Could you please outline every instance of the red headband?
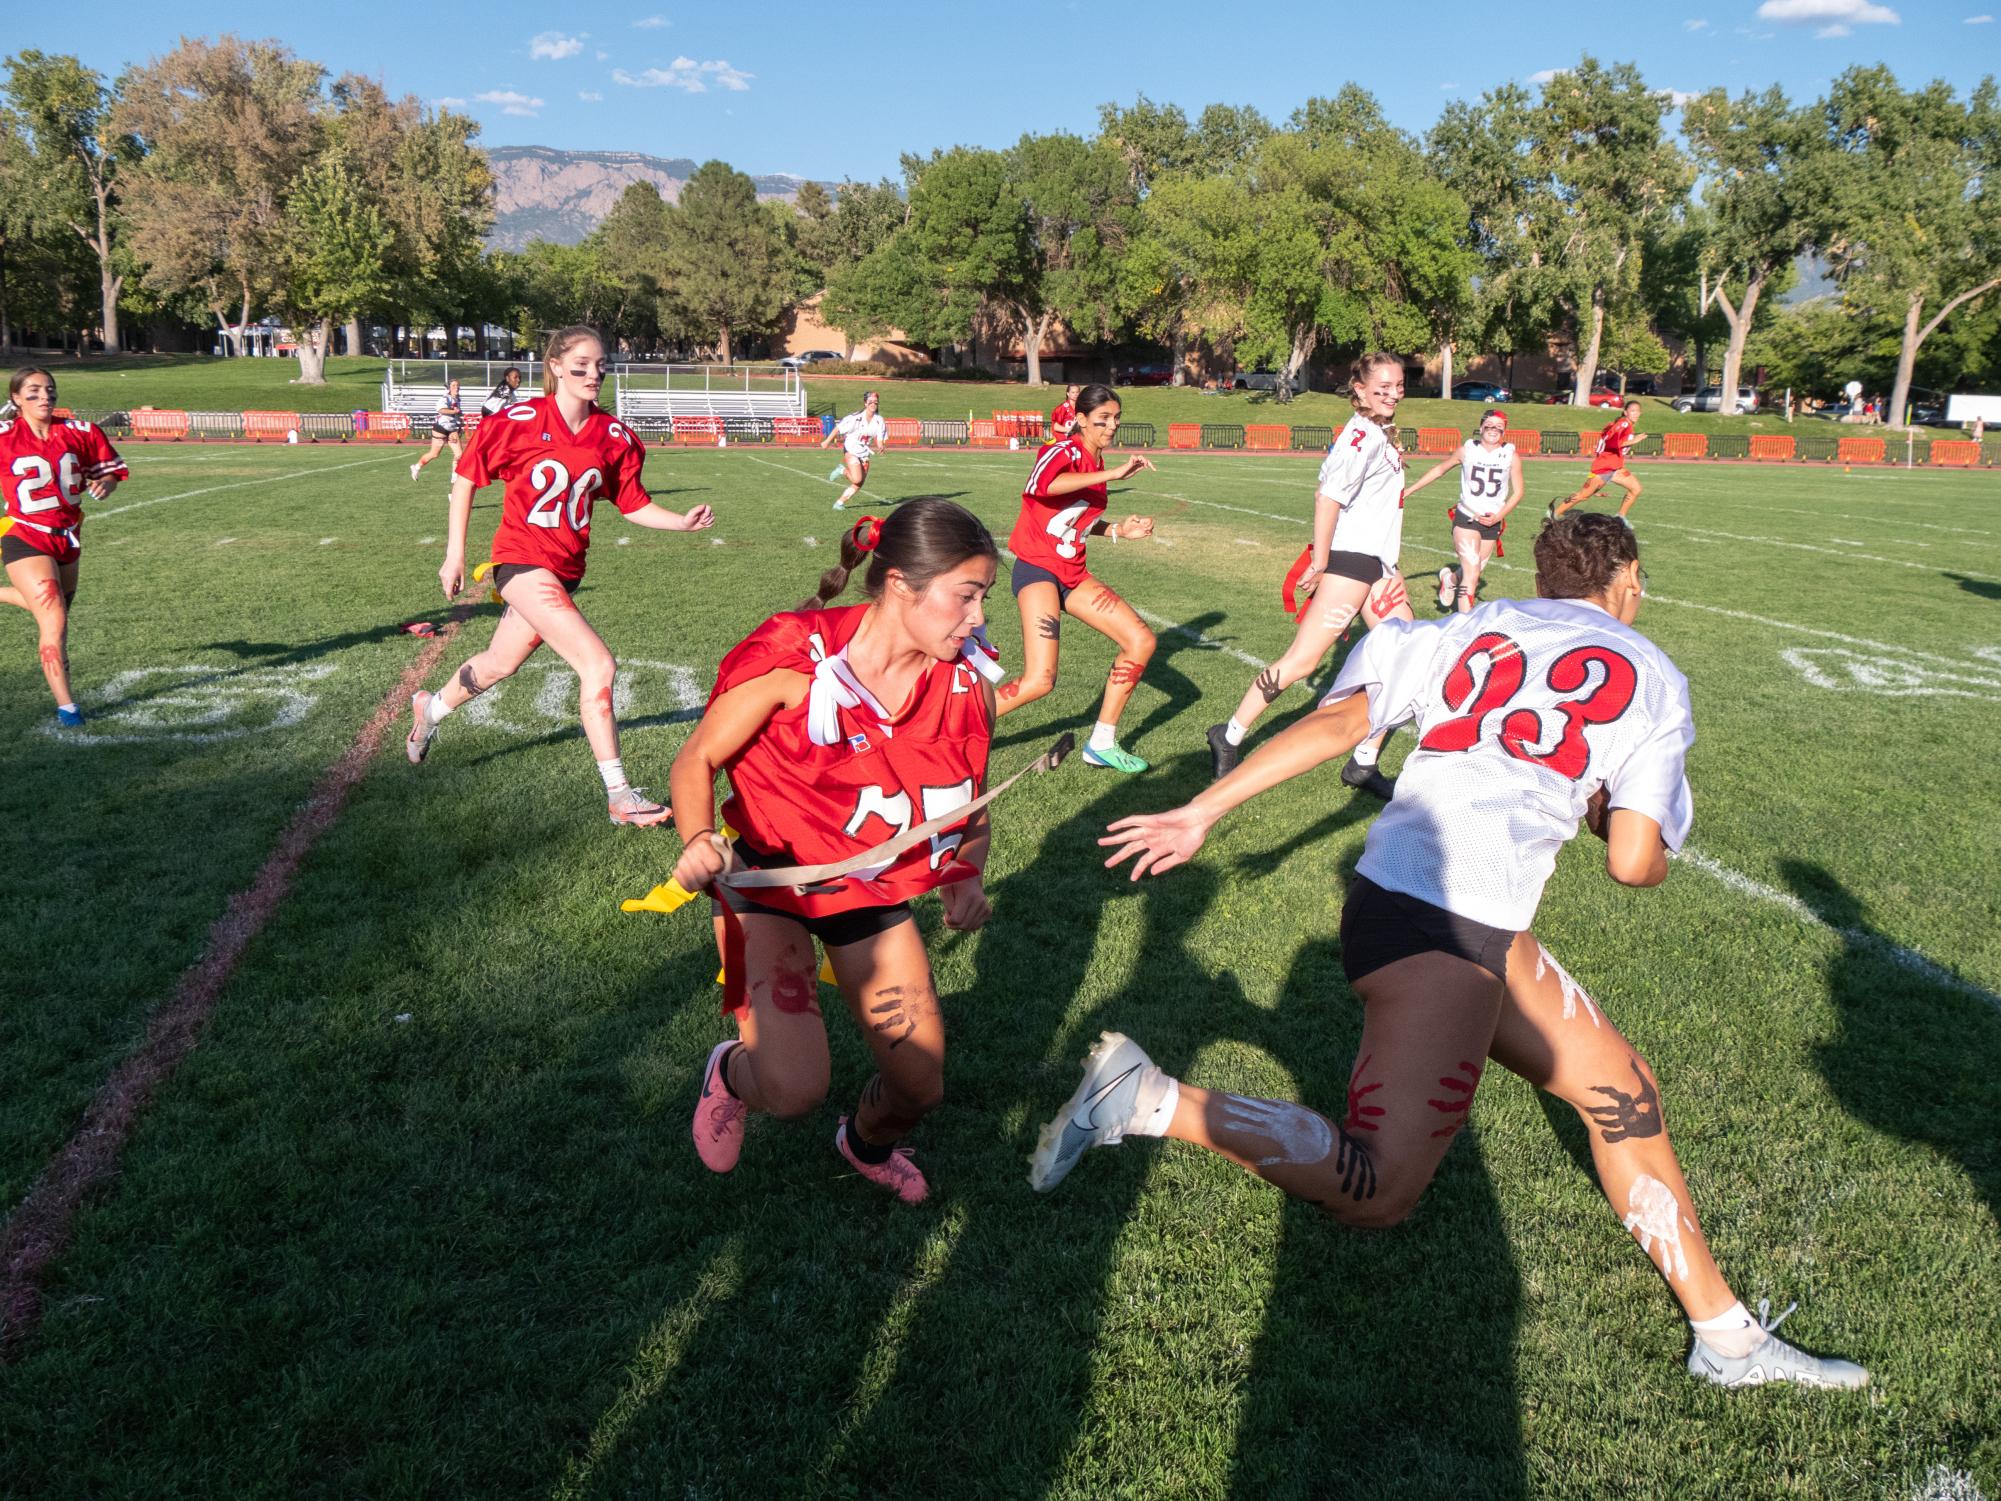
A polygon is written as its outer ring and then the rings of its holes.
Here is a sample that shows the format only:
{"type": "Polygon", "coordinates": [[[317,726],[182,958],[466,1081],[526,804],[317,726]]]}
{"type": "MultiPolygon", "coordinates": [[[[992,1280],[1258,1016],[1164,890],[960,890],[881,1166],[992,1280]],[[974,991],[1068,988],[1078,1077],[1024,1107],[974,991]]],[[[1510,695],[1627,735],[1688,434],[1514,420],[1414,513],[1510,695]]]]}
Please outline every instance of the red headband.
{"type": "Polygon", "coordinates": [[[882,525],[881,518],[874,516],[866,516],[857,521],[850,534],[857,545],[863,552],[871,552],[875,550],[879,542],[882,525]]]}

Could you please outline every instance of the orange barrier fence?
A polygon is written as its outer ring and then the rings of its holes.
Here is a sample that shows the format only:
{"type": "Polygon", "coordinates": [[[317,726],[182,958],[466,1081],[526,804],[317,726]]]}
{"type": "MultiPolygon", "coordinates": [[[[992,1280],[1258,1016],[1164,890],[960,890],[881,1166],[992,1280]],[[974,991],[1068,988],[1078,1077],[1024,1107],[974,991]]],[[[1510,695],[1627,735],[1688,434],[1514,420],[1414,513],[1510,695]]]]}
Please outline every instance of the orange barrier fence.
{"type": "Polygon", "coordinates": [[[918,446],[923,440],[922,419],[910,418],[889,418],[885,420],[886,434],[886,446],[918,446]]]}
{"type": "Polygon", "coordinates": [[[1532,456],[1540,454],[1542,433],[1535,429],[1509,429],[1506,434],[1506,441],[1514,445],[1519,456],[1532,456]]]}
{"type": "Polygon", "coordinates": [[[153,440],[180,440],[187,437],[190,427],[190,416],[186,410],[135,410],[129,414],[129,424],[135,438],[153,440]]]}
{"type": "Polygon", "coordinates": [[[1196,449],[1200,447],[1201,439],[1201,423],[1170,423],[1168,428],[1170,449],[1196,449]]]}
{"type": "Polygon", "coordinates": [[[1000,430],[1000,422],[996,419],[973,419],[970,424],[970,444],[975,447],[1007,447],[1008,438],[1000,430]]]}
{"type": "Polygon", "coordinates": [[[1419,429],[1417,452],[1421,454],[1444,455],[1455,453],[1464,441],[1461,432],[1455,428],[1426,427],[1419,429]]]}
{"type": "Polygon", "coordinates": [[[1289,425],[1266,424],[1246,424],[1244,430],[1244,448],[1254,450],[1290,451],[1292,439],[1292,430],[1289,425]]]}
{"type": "Polygon", "coordinates": [[[1845,463],[1880,463],[1884,458],[1887,447],[1883,438],[1841,438],[1838,445],[1837,456],[1839,461],[1845,463]]]}
{"type": "Polygon", "coordinates": [[[1927,462],[1934,466],[1972,467],[1980,464],[1982,444],[1968,440],[1940,440],[1931,441],[1927,462]]]}
{"type": "Polygon", "coordinates": [[[825,436],[823,425],[819,418],[807,417],[777,417],[772,420],[773,441],[780,446],[816,446],[825,436]]]}
{"type": "Polygon", "coordinates": [[[1789,460],[1795,456],[1796,446],[1795,440],[1789,436],[1753,434],[1749,439],[1749,455],[1752,459],[1789,460]]]}
{"type": "Polygon", "coordinates": [[[1701,458],[1707,455],[1709,435],[1700,433],[1669,433],[1664,436],[1663,445],[1664,456],[1670,458],[1701,458]]]}
{"type": "Polygon", "coordinates": [[[249,441],[262,442],[279,442],[294,441],[300,425],[300,415],[295,411],[244,411],[242,415],[243,436],[249,441]]]}
{"type": "Polygon", "coordinates": [[[382,442],[400,442],[410,436],[412,423],[409,413],[378,412],[363,413],[355,434],[361,441],[382,442]]]}
{"type": "Polygon", "coordinates": [[[722,442],[726,430],[723,418],[711,416],[677,416],[672,419],[673,442],[677,445],[690,446],[717,446],[722,442]]]}
{"type": "Polygon", "coordinates": [[[1044,435],[1045,415],[1039,411],[1021,411],[1007,412],[995,411],[993,415],[999,435],[1004,438],[1041,441],[1044,435]]]}

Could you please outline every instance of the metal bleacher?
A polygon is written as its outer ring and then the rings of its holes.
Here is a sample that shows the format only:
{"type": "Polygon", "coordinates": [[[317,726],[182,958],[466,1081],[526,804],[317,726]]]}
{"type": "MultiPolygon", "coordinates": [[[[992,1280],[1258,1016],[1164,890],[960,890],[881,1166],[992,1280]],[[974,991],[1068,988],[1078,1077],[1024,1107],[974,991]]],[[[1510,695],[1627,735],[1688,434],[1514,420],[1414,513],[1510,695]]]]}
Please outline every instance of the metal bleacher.
{"type": "Polygon", "coordinates": [[[476,416],[482,402],[510,367],[522,371],[521,393],[525,396],[540,393],[540,360],[526,356],[512,360],[460,359],[390,360],[382,384],[380,410],[387,413],[405,413],[430,417],[445,398],[447,381],[456,378],[460,383],[460,399],[467,416],[476,416]]]}
{"type": "Polygon", "coordinates": [[[720,418],[729,424],[806,416],[806,393],[798,371],[774,365],[680,366],[627,365],[616,370],[616,413],[641,433],[671,427],[674,418],[720,418]]]}

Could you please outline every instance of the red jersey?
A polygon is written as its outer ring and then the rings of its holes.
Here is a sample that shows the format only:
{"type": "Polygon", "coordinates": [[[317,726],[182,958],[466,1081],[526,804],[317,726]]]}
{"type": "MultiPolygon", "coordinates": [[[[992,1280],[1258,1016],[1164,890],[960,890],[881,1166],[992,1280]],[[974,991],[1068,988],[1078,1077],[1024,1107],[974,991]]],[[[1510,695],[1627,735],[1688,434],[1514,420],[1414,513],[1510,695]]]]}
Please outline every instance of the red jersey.
{"type": "Polygon", "coordinates": [[[1054,435],[1059,438],[1068,436],[1077,419],[1077,411],[1074,404],[1066,401],[1057,406],[1051,414],[1051,428],[1054,435]]]}
{"type": "MultiPolygon", "coordinates": [[[[776,614],[732,649],[721,662],[712,698],[775,670],[799,671],[814,681],[808,700],[774,715],[726,767],[732,788],[722,816],[769,865],[820,864],[843,860],[976,798],[984,787],[992,723],[981,675],[968,657],[927,667],[904,705],[892,711],[876,702],[846,668],[845,649],[870,606],[776,614]]],[[[757,888],[748,894],[758,903],[813,916],[901,902],[965,874],[952,869],[962,830],[938,834],[878,872],[851,876],[833,892],[802,896],[786,888],[757,888]]]]}
{"type": "Polygon", "coordinates": [[[1614,471],[1624,467],[1626,449],[1633,436],[1634,428],[1632,422],[1623,415],[1603,429],[1597,443],[1592,468],[1594,472],[1614,471]]]}
{"type": "Polygon", "coordinates": [[[625,514],[650,503],[640,481],[644,458],[643,445],[629,429],[596,407],[574,433],[564,423],[553,397],[541,396],[509,407],[478,425],[470,445],[456,463],[456,473],[481,488],[498,479],[504,482],[502,517],[493,539],[492,561],[544,568],[568,582],[583,578],[593,505],[599,496],[609,498],[625,514]]]}
{"type": "Polygon", "coordinates": [[[95,424],[80,420],[55,421],[46,439],[38,441],[24,419],[0,423],[0,493],[4,493],[10,535],[63,563],[76,559],[80,552],[81,503],[92,480],[130,478],[127,466],[95,424]]]}
{"type": "Polygon", "coordinates": [[[1083,537],[1103,513],[1109,496],[1103,483],[1053,499],[1048,497],[1048,485],[1064,473],[1102,473],[1104,463],[1071,437],[1050,442],[1039,451],[1025,490],[1020,514],[1008,545],[1018,558],[1053,574],[1066,589],[1080,586],[1087,575],[1083,537]]]}

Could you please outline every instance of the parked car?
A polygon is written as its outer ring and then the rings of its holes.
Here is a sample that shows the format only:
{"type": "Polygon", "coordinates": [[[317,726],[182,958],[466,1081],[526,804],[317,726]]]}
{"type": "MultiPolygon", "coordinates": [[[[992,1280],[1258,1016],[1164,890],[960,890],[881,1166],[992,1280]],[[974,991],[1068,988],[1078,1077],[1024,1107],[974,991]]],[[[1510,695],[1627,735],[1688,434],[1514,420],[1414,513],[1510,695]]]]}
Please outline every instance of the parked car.
{"type": "Polygon", "coordinates": [[[1510,392],[1507,388],[1490,382],[1478,381],[1463,381],[1454,384],[1451,390],[1451,398],[1456,400],[1496,404],[1507,403],[1510,399],[1510,392]]]}
{"type": "Polygon", "coordinates": [[[827,350],[810,350],[786,356],[778,362],[783,368],[798,370],[804,369],[819,363],[843,360],[844,356],[839,352],[827,350]]]}
{"type": "MultiPolygon", "coordinates": [[[[1721,386],[1707,385],[1697,391],[1685,394],[1675,399],[1672,405],[1675,412],[1685,414],[1692,412],[1719,412],[1723,410],[1721,386]]],[[[1734,411],[1748,415],[1758,409],[1758,395],[1754,387],[1739,387],[1738,398],[1734,411]]]]}
{"type": "Polygon", "coordinates": [[[1276,391],[1279,379],[1279,373],[1265,369],[1252,371],[1238,371],[1233,375],[1230,384],[1232,390],[1276,391]]]}

